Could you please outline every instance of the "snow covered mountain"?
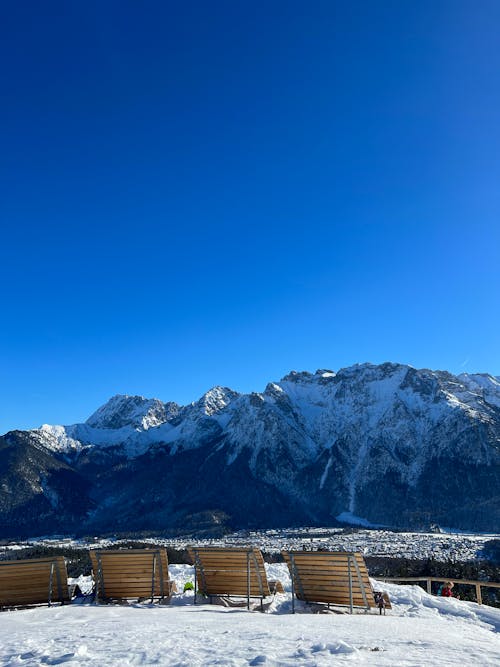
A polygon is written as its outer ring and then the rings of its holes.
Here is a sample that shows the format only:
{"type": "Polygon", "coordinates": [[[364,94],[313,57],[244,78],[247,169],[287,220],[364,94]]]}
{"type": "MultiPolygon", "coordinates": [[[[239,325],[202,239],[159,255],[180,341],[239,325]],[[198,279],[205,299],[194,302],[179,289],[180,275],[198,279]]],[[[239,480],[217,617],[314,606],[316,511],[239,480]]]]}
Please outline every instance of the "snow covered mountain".
{"type": "Polygon", "coordinates": [[[188,407],[135,396],[115,396],[83,423],[70,426],[44,426],[33,431],[8,433],[0,442],[4,454],[0,469],[0,531],[34,530],[34,526],[76,530],[67,524],[80,513],[83,529],[108,530],[227,525],[235,527],[335,523],[335,517],[356,515],[376,524],[415,528],[433,523],[477,530],[500,530],[500,379],[484,374],[455,376],[443,371],[418,370],[406,365],[388,363],[380,365],[362,364],[338,371],[292,372],[277,383],[269,383],[263,393],[242,394],[217,386],[188,407]],[[76,506],[74,497],[67,499],[61,477],[72,478],[67,490],[81,488],[76,506]],[[16,458],[16,467],[7,463],[16,458]]]}

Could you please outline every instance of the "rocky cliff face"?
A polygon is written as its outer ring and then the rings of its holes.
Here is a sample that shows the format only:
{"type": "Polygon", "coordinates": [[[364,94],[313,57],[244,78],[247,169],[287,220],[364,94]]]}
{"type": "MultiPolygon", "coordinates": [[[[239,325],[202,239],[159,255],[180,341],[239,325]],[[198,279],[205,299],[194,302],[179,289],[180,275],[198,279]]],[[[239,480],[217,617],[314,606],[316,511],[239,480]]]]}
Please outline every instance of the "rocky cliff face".
{"type": "Polygon", "coordinates": [[[389,363],[381,365],[362,364],[338,371],[293,372],[277,383],[269,383],[264,392],[244,395],[216,386],[197,402],[184,407],[150,398],[115,396],[85,423],[66,427],[45,425],[35,431],[7,433],[0,446],[6,448],[0,469],[1,530],[5,533],[29,532],[152,529],[226,524],[235,527],[336,523],[337,516],[355,515],[373,523],[417,529],[432,523],[466,529],[500,531],[500,379],[486,375],[454,375],[389,363]]]}

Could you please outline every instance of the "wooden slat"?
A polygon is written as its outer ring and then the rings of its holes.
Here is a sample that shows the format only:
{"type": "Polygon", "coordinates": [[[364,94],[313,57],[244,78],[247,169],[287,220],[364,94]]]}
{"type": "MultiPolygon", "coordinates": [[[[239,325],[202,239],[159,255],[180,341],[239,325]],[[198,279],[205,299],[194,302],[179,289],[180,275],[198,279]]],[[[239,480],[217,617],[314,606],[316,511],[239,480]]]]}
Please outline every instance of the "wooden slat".
{"type": "Polygon", "coordinates": [[[64,557],[59,556],[54,558],[26,559],[14,561],[0,561],[0,606],[9,606],[48,603],[49,597],[50,572],[53,563],[54,567],[51,595],[51,602],[69,602],[69,596],[66,567],[64,557]]]}
{"type": "MultiPolygon", "coordinates": [[[[298,569],[300,568],[301,575],[305,577],[309,577],[319,579],[326,576],[334,580],[339,579],[345,578],[345,573],[347,569],[343,571],[335,570],[331,572],[326,569],[317,570],[304,569],[297,563],[295,564],[298,569]]],[[[362,581],[369,582],[369,577],[360,572],[362,581]]],[[[351,568],[354,572],[356,571],[354,567],[351,568]]]]}
{"type": "MultiPolygon", "coordinates": [[[[312,585],[306,582],[302,581],[301,584],[302,584],[298,589],[302,591],[320,592],[324,591],[324,592],[332,595],[345,593],[349,593],[350,589],[348,585],[335,587],[328,586],[312,585]]],[[[356,587],[352,586],[352,592],[353,596],[362,595],[360,587],[356,587]]]]}
{"type": "Polygon", "coordinates": [[[290,570],[290,574],[293,579],[295,594],[297,598],[310,602],[323,602],[333,604],[353,606],[370,607],[375,607],[373,592],[364,560],[361,554],[348,552],[284,552],[282,554],[290,570]],[[349,560],[355,558],[357,569],[353,562],[349,565],[349,560]],[[349,584],[349,567],[351,574],[351,584],[349,584]]]}
{"type": "Polygon", "coordinates": [[[163,597],[169,599],[175,587],[169,579],[167,554],[165,548],[153,549],[96,551],[91,549],[90,554],[93,570],[94,579],[101,590],[102,586],[98,576],[100,559],[101,563],[104,591],[100,590],[100,598],[111,599],[144,598],[161,596],[163,583],[163,597]],[[153,571],[156,554],[156,563],[155,580],[153,585],[153,571]],[[160,571],[162,576],[160,580],[160,571]]]}
{"type": "Polygon", "coordinates": [[[0,561],[0,567],[7,567],[5,568],[14,567],[18,565],[23,565],[37,567],[45,563],[50,565],[53,561],[54,562],[58,563],[65,560],[63,556],[55,556],[53,557],[47,557],[28,559],[8,560],[4,560],[0,561]]]}
{"type": "MultiPolygon", "coordinates": [[[[261,551],[255,548],[189,547],[188,553],[193,563],[197,564],[197,585],[200,592],[211,596],[224,595],[239,597],[265,597],[271,595],[261,551]]],[[[280,582],[273,582],[276,590],[284,590],[280,582]]]]}

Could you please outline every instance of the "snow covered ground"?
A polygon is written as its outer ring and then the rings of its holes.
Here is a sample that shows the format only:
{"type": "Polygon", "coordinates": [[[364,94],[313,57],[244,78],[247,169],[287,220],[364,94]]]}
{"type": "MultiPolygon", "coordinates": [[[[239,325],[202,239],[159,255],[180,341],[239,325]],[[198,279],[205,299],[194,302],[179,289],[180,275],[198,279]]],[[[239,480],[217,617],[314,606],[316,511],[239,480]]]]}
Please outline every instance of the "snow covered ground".
{"type": "MultiPolygon", "coordinates": [[[[266,613],[206,604],[194,605],[192,591],[175,596],[169,605],[132,604],[128,606],[83,604],[0,613],[0,665],[7,667],[43,665],[169,665],[179,667],[195,667],[208,665],[243,666],[324,666],[354,664],[407,667],[432,667],[462,664],[497,667],[500,663],[500,610],[462,601],[432,597],[418,587],[375,583],[376,587],[389,591],[394,608],[383,617],[376,614],[316,614],[299,602],[295,616],[291,614],[290,582],[285,564],[267,565],[269,578],[280,578],[287,592],[275,598],[266,613]]],[[[193,581],[193,568],[186,565],[171,565],[170,572],[182,592],[185,581],[193,581]]],[[[79,578],[83,587],[89,579],[79,578]]]]}

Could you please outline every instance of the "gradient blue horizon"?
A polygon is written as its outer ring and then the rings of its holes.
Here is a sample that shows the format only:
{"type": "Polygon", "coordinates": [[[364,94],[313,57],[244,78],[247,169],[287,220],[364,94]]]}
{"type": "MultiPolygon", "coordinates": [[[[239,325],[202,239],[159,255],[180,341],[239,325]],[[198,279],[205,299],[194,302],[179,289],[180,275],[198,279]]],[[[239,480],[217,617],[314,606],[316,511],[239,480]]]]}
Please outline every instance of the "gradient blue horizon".
{"type": "Polygon", "coordinates": [[[0,432],[48,423],[66,424],[83,421],[114,394],[138,394],[188,404],[216,384],[244,392],[259,391],[291,370],[338,369],[355,363],[392,361],[435,369],[500,375],[500,40],[499,2],[222,2],[21,2],[0,7],[1,102],[0,215],[2,226],[0,361],[0,432]]]}

